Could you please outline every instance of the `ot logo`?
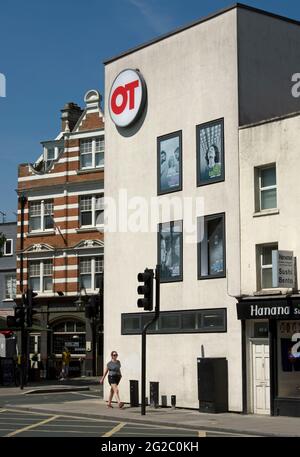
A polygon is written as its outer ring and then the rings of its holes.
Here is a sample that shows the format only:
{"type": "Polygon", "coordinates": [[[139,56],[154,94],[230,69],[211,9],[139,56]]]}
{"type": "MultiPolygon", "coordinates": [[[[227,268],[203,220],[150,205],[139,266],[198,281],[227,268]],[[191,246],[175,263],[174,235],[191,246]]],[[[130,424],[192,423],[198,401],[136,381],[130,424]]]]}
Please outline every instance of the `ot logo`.
{"type": "Polygon", "coordinates": [[[109,110],[112,121],[119,127],[127,127],[134,123],[138,119],[142,112],[146,101],[146,86],[143,77],[137,70],[128,69],[121,72],[115,79],[110,91],[109,100],[109,110]]]}

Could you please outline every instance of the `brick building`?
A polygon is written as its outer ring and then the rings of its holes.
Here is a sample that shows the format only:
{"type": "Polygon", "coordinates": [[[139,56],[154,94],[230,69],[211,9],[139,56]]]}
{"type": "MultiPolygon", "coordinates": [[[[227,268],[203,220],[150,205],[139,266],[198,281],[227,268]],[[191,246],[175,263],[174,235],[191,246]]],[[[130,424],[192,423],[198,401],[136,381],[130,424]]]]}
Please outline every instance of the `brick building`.
{"type": "Polygon", "coordinates": [[[70,375],[101,373],[103,354],[101,312],[94,318],[86,317],[84,308],[90,296],[99,294],[103,273],[103,198],[104,176],[104,118],[100,107],[101,95],[95,90],[89,90],[84,98],[86,105],[84,109],[73,103],[67,103],[61,111],[61,131],[55,139],[42,142],[43,151],[34,164],[20,164],[18,174],[18,193],[19,197],[17,247],[17,302],[21,300],[22,293],[29,287],[39,294],[34,299],[34,305],[38,312],[34,317],[34,327],[30,335],[30,354],[37,353],[47,372],[47,376],[52,376],[59,371],[62,349],[67,345],[72,355],[70,369],[70,375]]]}

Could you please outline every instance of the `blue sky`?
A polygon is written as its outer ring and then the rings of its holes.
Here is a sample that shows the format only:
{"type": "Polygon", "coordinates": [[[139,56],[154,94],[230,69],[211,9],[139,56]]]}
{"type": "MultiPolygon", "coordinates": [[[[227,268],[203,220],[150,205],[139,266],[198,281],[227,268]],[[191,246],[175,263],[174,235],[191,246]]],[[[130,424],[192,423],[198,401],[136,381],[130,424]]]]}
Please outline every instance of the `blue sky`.
{"type": "MultiPolygon", "coordinates": [[[[36,0],[11,0],[0,3],[0,72],[6,76],[7,89],[5,98],[0,97],[0,153],[1,157],[0,176],[0,211],[6,212],[8,220],[14,220],[16,207],[17,167],[19,163],[35,161],[41,151],[40,141],[54,138],[60,130],[60,110],[66,102],[71,101],[83,105],[83,96],[88,89],[97,88],[103,95],[103,82],[104,68],[102,62],[108,58],[194,20],[232,4],[232,0],[36,0]]],[[[300,4],[292,0],[270,0],[252,1],[248,0],[244,3],[300,20],[300,4]]]]}

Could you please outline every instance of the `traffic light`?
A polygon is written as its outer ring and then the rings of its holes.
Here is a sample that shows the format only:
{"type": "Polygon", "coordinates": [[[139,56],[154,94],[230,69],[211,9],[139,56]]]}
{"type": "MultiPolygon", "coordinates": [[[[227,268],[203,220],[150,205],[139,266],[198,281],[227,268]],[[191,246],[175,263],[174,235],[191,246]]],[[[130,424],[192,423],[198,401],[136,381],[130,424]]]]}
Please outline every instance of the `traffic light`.
{"type": "Polygon", "coordinates": [[[98,312],[99,306],[99,298],[101,298],[97,295],[92,295],[86,304],[85,309],[85,316],[90,319],[96,317],[98,312]]]}
{"type": "Polygon", "coordinates": [[[139,273],[137,277],[138,281],[144,283],[144,285],[139,285],[137,289],[137,293],[140,295],[143,295],[143,298],[139,298],[137,301],[137,306],[141,308],[144,308],[144,310],[151,311],[153,308],[153,280],[154,274],[152,269],[145,268],[144,273],[139,273]]]}
{"type": "Polygon", "coordinates": [[[27,327],[32,327],[33,321],[33,316],[39,312],[33,309],[33,301],[34,299],[38,294],[31,289],[27,289],[27,290],[24,296],[23,294],[23,298],[26,308],[26,321],[27,327]]]}
{"type": "Polygon", "coordinates": [[[20,328],[24,327],[25,321],[25,308],[22,306],[17,306],[14,311],[15,315],[15,319],[16,327],[20,327],[20,328]]]}

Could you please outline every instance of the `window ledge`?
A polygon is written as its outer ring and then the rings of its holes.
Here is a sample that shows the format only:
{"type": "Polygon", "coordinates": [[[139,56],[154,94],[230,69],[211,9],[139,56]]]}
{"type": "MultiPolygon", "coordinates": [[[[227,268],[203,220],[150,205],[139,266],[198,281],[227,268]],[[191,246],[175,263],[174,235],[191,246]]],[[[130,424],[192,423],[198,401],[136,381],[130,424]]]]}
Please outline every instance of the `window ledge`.
{"type": "Polygon", "coordinates": [[[104,166],[102,166],[100,167],[95,168],[89,169],[91,168],[77,170],[77,175],[87,174],[92,173],[99,172],[104,170],[104,166]]]}
{"type": "Polygon", "coordinates": [[[293,292],[293,289],[289,288],[270,288],[268,289],[262,289],[253,293],[254,296],[275,295],[285,295],[293,292]]]}
{"type": "Polygon", "coordinates": [[[44,236],[53,235],[55,234],[55,230],[49,230],[49,231],[33,232],[29,232],[27,235],[27,237],[44,236]]]}
{"type": "Polygon", "coordinates": [[[279,214],[280,212],[278,208],[274,209],[264,210],[257,212],[253,213],[253,217],[258,217],[272,215],[279,214]]]}
{"type": "Polygon", "coordinates": [[[101,226],[89,227],[84,227],[77,229],[76,230],[77,233],[92,232],[99,231],[103,231],[104,227],[104,225],[99,225],[101,226]]]}

